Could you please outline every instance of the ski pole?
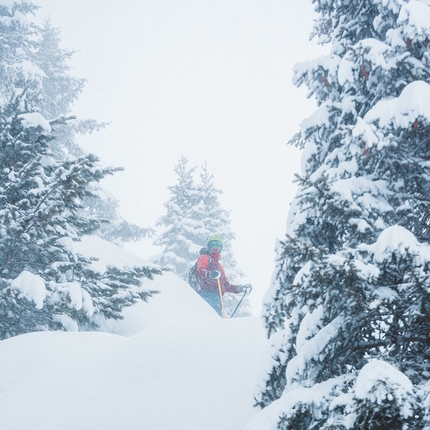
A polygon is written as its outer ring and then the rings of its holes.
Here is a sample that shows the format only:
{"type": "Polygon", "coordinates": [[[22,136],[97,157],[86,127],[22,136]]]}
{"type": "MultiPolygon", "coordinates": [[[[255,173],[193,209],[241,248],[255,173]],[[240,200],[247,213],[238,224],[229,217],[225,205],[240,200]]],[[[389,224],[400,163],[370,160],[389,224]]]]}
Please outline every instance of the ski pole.
{"type": "Polygon", "coordinates": [[[222,296],[222,292],[220,283],[220,279],[218,277],[217,282],[218,280],[218,286],[220,298],[221,305],[222,311],[222,318],[226,318],[226,316],[224,304],[222,296]]]}
{"type": "Polygon", "coordinates": [[[247,291],[245,291],[243,295],[238,304],[231,315],[230,318],[232,318],[241,304],[243,300],[247,293],[247,291]]]}

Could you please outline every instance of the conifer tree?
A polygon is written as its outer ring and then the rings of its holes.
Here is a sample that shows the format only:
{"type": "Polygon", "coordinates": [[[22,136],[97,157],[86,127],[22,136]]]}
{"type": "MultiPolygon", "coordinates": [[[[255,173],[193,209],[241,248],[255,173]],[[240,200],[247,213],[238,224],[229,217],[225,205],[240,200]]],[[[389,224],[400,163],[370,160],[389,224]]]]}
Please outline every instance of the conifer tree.
{"type": "Polygon", "coordinates": [[[332,43],[329,55],[295,66],[294,82],[298,85],[307,85],[319,106],[317,111],[301,125],[301,140],[304,144],[302,172],[297,178],[298,191],[289,212],[287,238],[278,245],[278,258],[273,283],[265,298],[264,317],[271,347],[270,360],[256,399],[260,406],[267,409],[244,428],[253,430],[258,421],[261,429],[422,429],[429,425],[428,377],[430,320],[428,220],[429,194],[428,134],[430,129],[430,76],[429,72],[430,6],[427,1],[371,0],[362,2],[314,0],[319,17],[314,32],[323,43],[332,43]],[[271,417],[264,422],[262,415],[271,417]]]}
{"type": "Polygon", "coordinates": [[[91,154],[70,155],[64,160],[57,160],[50,144],[55,137],[56,127],[68,127],[68,119],[63,117],[49,120],[41,113],[48,97],[44,91],[45,72],[32,61],[40,36],[39,30],[27,16],[35,10],[35,6],[26,2],[0,2],[0,33],[2,54],[0,58],[0,298],[0,339],[31,331],[53,329],[65,330],[95,328],[99,317],[120,319],[122,309],[141,299],[147,300],[153,293],[142,286],[142,279],[161,272],[156,268],[139,267],[127,269],[107,268],[103,274],[92,267],[92,260],[76,253],[72,244],[84,235],[94,233],[100,226],[100,220],[83,214],[83,200],[91,195],[91,188],[107,175],[114,173],[116,169],[100,167],[97,157],[91,154]]]}
{"type": "MultiPolygon", "coordinates": [[[[32,51],[31,61],[43,71],[41,78],[43,90],[38,105],[41,115],[50,120],[68,117],[67,125],[62,121],[57,121],[55,129],[55,136],[50,142],[51,149],[56,159],[63,160],[73,157],[81,156],[85,153],[77,143],[76,135],[96,132],[108,125],[91,119],[79,119],[71,115],[72,106],[84,89],[85,79],[80,78],[70,75],[70,67],[67,62],[74,56],[75,51],[64,49],[60,47],[61,38],[59,29],[53,26],[50,20],[45,20],[41,27],[35,27],[39,37],[32,51]]],[[[119,213],[118,202],[114,197],[100,186],[92,184],[92,193],[85,198],[83,206],[86,214],[99,219],[102,223],[96,234],[106,240],[117,243],[122,242],[136,241],[152,235],[152,229],[138,226],[123,219],[119,213]]]]}
{"type": "Polygon", "coordinates": [[[208,236],[218,235],[223,238],[224,244],[222,255],[222,259],[226,274],[230,282],[234,283],[238,278],[244,276],[242,271],[237,267],[232,248],[232,243],[235,239],[235,235],[231,228],[230,212],[222,208],[218,198],[224,192],[214,186],[214,176],[208,172],[206,163],[200,175],[200,182],[197,188],[198,194],[200,198],[200,203],[192,208],[192,218],[196,220],[201,224],[200,235],[198,243],[205,247],[208,236]]]}
{"type": "MultiPolygon", "coordinates": [[[[188,281],[188,272],[199,256],[202,249],[206,246],[207,240],[210,236],[217,235],[223,237],[224,245],[222,256],[222,262],[230,282],[234,284],[238,277],[244,276],[242,272],[238,267],[232,251],[232,241],[236,238],[230,226],[230,213],[222,208],[218,198],[223,192],[216,188],[213,181],[213,175],[209,173],[206,164],[202,169],[199,183],[195,182],[196,167],[188,168],[188,159],[182,155],[174,169],[177,176],[177,184],[168,188],[172,195],[170,199],[166,204],[167,214],[160,218],[157,223],[158,228],[164,225],[165,229],[154,242],[157,246],[164,246],[161,256],[156,262],[162,265],[170,266],[183,280],[188,281]]],[[[240,298],[234,294],[226,293],[224,297],[227,314],[232,314],[240,298]]],[[[234,316],[247,316],[251,314],[249,301],[247,297],[234,316]]]]}
{"type": "Polygon", "coordinates": [[[154,244],[163,248],[161,255],[156,262],[171,269],[184,280],[188,280],[189,263],[194,260],[201,247],[198,243],[200,233],[197,221],[190,216],[193,207],[200,203],[200,197],[195,184],[193,176],[196,168],[188,168],[188,159],[182,154],[174,168],[177,178],[177,184],[168,187],[171,195],[170,199],[165,204],[166,214],[159,218],[156,223],[156,227],[164,227],[164,231],[154,240],[154,244]]]}
{"type": "MultiPolygon", "coordinates": [[[[201,197],[201,204],[193,207],[193,219],[197,220],[202,224],[202,228],[198,230],[205,235],[200,235],[199,242],[205,247],[207,238],[214,235],[218,235],[223,238],[224,244],[222,255],[222,263],[228,279],[230,283],[235,284],[239,278],[245,276],[239,268],[233,254],[232,243],[235,239],[235,235],[231,228],[230,212],[222,208],[219,200],[222,190],[216,188],[213,181],[214,176],[208,172],[206,163],[200,175],[200,183],[198,187],[199,194],[201,197]]],[[[231,315],[236,308],[241,297],[232,293],[226,293],[223,297],[225,307],[227,315],[231,315]]],[[[242,317],[252,315],[249,299],[247,295],[235,313],[235,317],[242,317]]]]}

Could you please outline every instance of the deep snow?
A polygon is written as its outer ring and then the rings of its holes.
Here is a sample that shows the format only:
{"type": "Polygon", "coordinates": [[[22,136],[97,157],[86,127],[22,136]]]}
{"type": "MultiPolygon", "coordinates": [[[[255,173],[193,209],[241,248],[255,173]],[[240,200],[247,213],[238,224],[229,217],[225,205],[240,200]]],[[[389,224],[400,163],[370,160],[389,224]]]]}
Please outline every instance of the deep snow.
{"type": "MultiPolygon", "coordinates": [[[[88,332],[39,332],[16,337],[0,342],[0,414],[1,428],[7,430],[95,430],[138,430],[239,430],[257,411],[252,408],[254,391],[262,373],[262,359],[265,341],[260,318],[239,318],[222,320],[187,284],[170,272],[151,281],[145,281],[147,287],[161,291],[146,303],[141,303],[125,311],[125,321],[106,324],[105,328],[114,333],[88,332]]],[[[99,253],[100,263],[135,264],[144,262],[120,248],[92,237],[79,245],[78,252],[99,253]]]]}

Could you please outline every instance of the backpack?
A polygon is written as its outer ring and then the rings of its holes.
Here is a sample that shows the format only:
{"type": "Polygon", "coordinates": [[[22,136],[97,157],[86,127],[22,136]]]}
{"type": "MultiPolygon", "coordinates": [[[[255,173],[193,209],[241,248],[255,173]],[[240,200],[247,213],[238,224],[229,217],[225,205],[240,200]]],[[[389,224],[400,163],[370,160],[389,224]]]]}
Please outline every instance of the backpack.
{"type": "Polygon", "coordinates": [[[197,266],[197,262],[195,262],[193,266],[190,269],[188,273],[188,283],[198,294],[200,291],[200,281],[196,273],[197,266]]]}
{"type": "MultiPolygon", "coordinates": [[[[196,273],[197,265],[197,260],[189,270],[188,275],[188,283],[198,294],[201,290],[200,285],[200,280],[197,275],[196,273]]],[[[207,248],[202,248],[199,253],[201,255],[205,254],[209,255],[209,252],[207,248]]],[[[209,257],[211,263],[211,257],[209,257]]]]}

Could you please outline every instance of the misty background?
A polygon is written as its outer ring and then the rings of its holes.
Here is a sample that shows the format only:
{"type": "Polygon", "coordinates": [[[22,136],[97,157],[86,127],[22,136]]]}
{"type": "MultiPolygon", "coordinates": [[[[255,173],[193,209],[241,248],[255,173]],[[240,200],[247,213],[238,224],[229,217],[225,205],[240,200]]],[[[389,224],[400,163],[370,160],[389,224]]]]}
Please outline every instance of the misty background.
{"type": "MultiPolygon", "coordinates": [[[[274,266],[276,240],[284,237],[289,204],[295,194],[294,173],[300,173],[300,152],[286,144],[299,129],[300,122],[315,110],[315,101],[307,99],[305,90],[295,88],[291,82],[295,63],[312,59],[321,54],[322,48],[309,41],[314,15],[311,1],[275,0],[200,1],[196,0],[128,0],[118,1],[58,0],[37,0],[39,20],[50,18],[53,25],[61,29],[62,47],[78,51],[69,63],[73,67],[72,74],[87,79],[85,90],[75,105],[73,113],[82,118],[92,118],[111,124],[100,132],[79,138],[79,144],[100,157],[104,165],[122,166],[126,169],[101,183],[120,203],[120,214],[129,221],[144,226],[154,226],[157,218],[164,214],[164,204],[169,198],[168,186],[176,184],[173,168],[182,153],[188,157],[190,167],[207,165],[216,186],[224,191],[220,201],[223,208],[231,212],[231,226],[236,235],[233,249],[238,265],[248,275],[240,283],[250,282],[255,288],[251,298],[255,314],[260,313],[261,299],[269,285],[274,266]]],[[[152,246],[152,238],[138,243],[125,244],[125,248],[146,259],[161,250],[152,246]]]]}

